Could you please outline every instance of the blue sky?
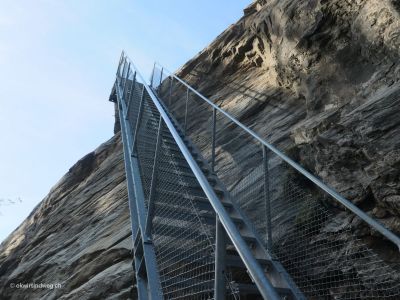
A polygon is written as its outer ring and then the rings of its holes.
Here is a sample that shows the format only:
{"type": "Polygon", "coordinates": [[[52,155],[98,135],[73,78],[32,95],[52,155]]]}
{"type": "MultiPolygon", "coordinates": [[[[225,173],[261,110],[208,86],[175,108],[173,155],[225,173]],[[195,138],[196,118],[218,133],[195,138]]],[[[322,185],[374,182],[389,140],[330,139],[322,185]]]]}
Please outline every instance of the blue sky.
{"type": "Polygon", "coordinates": [[[77,160],[111,137],[113,128],[113,106],[108,100],[121,50],[125,50],[148,79],[154,60],[161,62],[169,69],[176,69],[206,46],[222,31],[241,17],[243,8],[249,4],[251,0],[188,1],[184,0],[156,1],[114,0],[0,0],[0,222],[0,241],[15,229],[44,197],[50,189],[77,160]],[[19,198],[23,201],[7,206],[8,199],[15,201],[19,198]]]}

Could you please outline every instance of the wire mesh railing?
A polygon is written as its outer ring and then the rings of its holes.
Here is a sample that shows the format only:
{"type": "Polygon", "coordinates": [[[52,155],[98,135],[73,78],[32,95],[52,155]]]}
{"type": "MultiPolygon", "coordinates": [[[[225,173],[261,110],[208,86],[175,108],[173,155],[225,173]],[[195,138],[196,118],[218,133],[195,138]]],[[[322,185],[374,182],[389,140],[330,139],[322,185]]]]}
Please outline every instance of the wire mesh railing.
{"type": "Polygon", "coordinates": [[[168,109],[185,130],[185,134],[190,138],[213,167],[216,174],[222,181],[247,218],[251,220],[254,231],[263,239],[265,247],[285,268],[305,295],[311,299],[400,299],[400,264],[386,261],[369,247],[368,241],[357,234],[360,228],[369,226],[385,240],[389,240],[399,247],[400,241],[398,237],[320,181],[277,149],[260,138],[250,130],[166,69],[155,63],[151,80],[151,85],[168,109]]]}

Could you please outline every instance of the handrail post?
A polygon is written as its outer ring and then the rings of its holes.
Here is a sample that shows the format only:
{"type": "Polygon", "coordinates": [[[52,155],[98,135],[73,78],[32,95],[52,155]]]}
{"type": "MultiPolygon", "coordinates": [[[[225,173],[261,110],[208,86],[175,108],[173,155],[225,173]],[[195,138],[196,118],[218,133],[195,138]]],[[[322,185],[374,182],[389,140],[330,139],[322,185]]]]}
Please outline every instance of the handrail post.
{"type": "Polygon", "coordinates": [[[117,77],[120,77],[119,72],[120,72],[120,68],[124,57],[124,53],[122,50],[121,54],[120,59],[118,64],[117,73],[116,72],[117,77]]]}
{"type": "Polygon", "coordinates": [[[153,87],[153,82],[156,65],[156,62],[154,62],[152,71],[150,79],[150,87],[154,88],[153,87]]]}
{"type": "Polygon", "coordinates": [[[211,166],[212,172],[215,172],[215,155],[216,137],[216,110],[217,109],[213,108],[212,121],[212,145],[211,162],[211,166]]]}
{"type": "MultiPolygon", "coordinates": [[[[126,57],[124,57],[123,64],[124,64],[123,67],[122,72],[120,76],[121,79],[123,78],[125,72],[126,64],[127,66],[127,61],[126,57]]],[[[122,81],[123,80],[119,80],[119,85],[121,89],[122,87],[122,81]]]]}
{"type": "Polygon", "coordinates": [[[136,84],[136,71],[134,71],[134,75],[133,76],[131,88],[129,92],[129,96],[128,101],[127,110],[125,114],[125,118],[128,119],[128,115],[130,110],[131,103],[133,98],[133,94],[135,90],[136,84]]]}
{"type": "Polygon", "coordinates": [[[215,271],[214,294],[214,300],[222,300],[226,299],[226,233],[224,228],[219,219],[218,215],[216,215],[216,233],[215,256],[215,271]]]}
{"type": "Polygon", "coordinates": [[[169,95],[168,102],[168,106],[171,107],[172,101],[172,88],[173,78],[171,75],[170,80],[170,84],[169,95]]]}
{"type": "Polygon", "coordinates": [[[271,203],[269,185],[269,177],[268,156],[268,150],[266,146],[264,145],[260,145],[262,146],[263,160],[263,167],[264,183],[263,181],[264,187],[264,201],[265,205],[266,221],[266,247],[269,252],[271,252],[273,244],[272,243],[272,238],[271,217],[271,203]]]}
{"type": "Polygon", "coordinates": [[[157,91],[158,93],[161,87],[162,80],[163,74],[163,68],[162,66],[161,70],[159,84],[157,88],[157,91]]]}
{"type": "Polygon", "coordinates": [[[143,109],[144,104],[144,100],[145,88],[143,83],[141,97],[139,106],[138,115],[136,120],[135,129],[133,135],[132,146],[131,151],[132,155],[137,153],[135,152],[137,137],[140,125],[140,119],[141,119],[144,108],[143,109]]]}
{"type": "Polygon", "coordinates": [[[152,172],[150,187],[149,197],[148,204],[148,211],[146,220],[145,233],[145,239],[150,240],[151,233],[152,229],[152,223],[154,212],[154,203],[156,195],[157,184],[158,178],[158,166],[161,144],[162,139],[163,121],[160,115],[157,135],[156,146],[154,157],[152,172]]]}
{"type": "Polygon", "coordinates": [[[126,87],[129,75],[130,67],[130,63],[129,61],[127,71],[125,77],[123,86],[122,91],[122,96],[124,100],[125,102],[126,100],[125,98],[126,94],[126,87]]]}
{"type": "Polygon", "coordinates": [[[188,110],[189,94],[189,89],[187,89],[186,95],[185,108],[184,125],[184,133],[186,136],[187,126],[187,120],[188,110]]]}

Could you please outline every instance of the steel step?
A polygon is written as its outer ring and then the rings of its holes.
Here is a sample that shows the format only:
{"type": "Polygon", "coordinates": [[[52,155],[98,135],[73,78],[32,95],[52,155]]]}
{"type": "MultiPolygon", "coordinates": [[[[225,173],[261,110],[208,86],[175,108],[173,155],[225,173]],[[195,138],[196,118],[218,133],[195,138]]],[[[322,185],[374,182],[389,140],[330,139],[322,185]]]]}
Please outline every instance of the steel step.
{"type": "MultiPolygon", "coordinates": [[[[176,170],[172,169],[173,165],[170,165],[171,170],[166,170],[161,173],[159,171],[158,182],[162,182],[164,181],[169,182],[176,181],[174,182],[182,181],[190,186],[199,185],[197,178],[193,175],[189,173],[180,173],[178,168],[178,170],[176,170]]],[[[207,178],[209,183],[213,186],[215,186],[217,182],[215,178],[215,177],[208,176],[207,178]]],[[[152,174],[148,173],[150,174],[146,174],[145,178],[146,178],[151,180],[151,176],[152,174]]]]}
{"type": "MultiPolygon", "coordinates": [[[[147,120],[146,125],[146,127],[151,130],[153,130],[156,132],[158,131],[159,121],[158,116],[157,118],[151,117],[147,120]]],[[[179,127],[177,123],[173,121],[174,122],[172,122],[175,128],[175,129],[181,137],[184,137],[184,135],[182,131],[179,127]]],[[[162,132],[170,135],[171,134],[169,130],[166,126],[164,126],[162,132]]]]}
{"type": "MultiPolygon", "coordinates": [[[[166,167],[164,163],[163,165],[159,164],[161,165],[157,169],[163,172],[169,172],[173,174],[179,174],[183,176],[191,177],[195,177],[193,173],[190,171],[183,170],[177,169],[179,170],[171,169],[170,166],[168,166],[166,167]]],[[[203,172],[206,176],[212,173],[207,169],[204,169],[203,172]]],[[[210,177],[210,179],[213,178],[215,177],[210,177]]],[[[208,176],[207,178],[209,178],[208,176]]]]}
{"type": "MultiPolygon", "coordinates": [[[[204,194],[203,190],[189,190],[191,191],[184,190],[186,191],[178,190],[172,190],[168,189],[168,190],[161,188],[157,189],[157,191],[163,195],[167,196],[185,195],[186,192],[189,196],[204,198],[206,198],[205,194],[204,194]]],[[[224,203],[223,192],[224,191],[216,190],[216,194],[220,197],[221,202],[224,203]]]]}
{"type": "MultiPolygon", "coordinates": [[[[250,299],[263,299],[259,292],[258,288],[253,284],[241,283],[240,283],[235,284],[235,285],[239,291],[240,295],[249,297],[250,296],[254,296],[250,299]],[[259,296],[259,298],[252,298],[255,296],[259,296]]],[[[288,300],[293,300],[294,298],[292,293],[290,289],[275,287],[275,289],[280,297],[281,299],[288,300]]]]}
{"type": "MultiPolygon", "coordinates": [[[[164,146],[161,148],[165,151],[168,151],[175,158],[185,163],[187,163],[187,162],[184,156],[179,149],[179,148],[174,140],[172,141],[167,139],[163,139],[164,146]]],[[[145,139],[140,138],[138,141],[138,147],[141,148],[145,147],[146,148],[150,147],[150,148],[154,149],[156,145],[156,139],[144,138],[145,139]]],[[[204,167],[206,164],[200,157],[200,156],[197,152],[193,152],[193,147],[190,145],[186,144],[187,147],[191,153],[192,156],[200,167],[204,167]]],[[[208,168],[203,168],[206,169],[208,168]]]]}
{"type": "MultiPolygon", "coordinates": [[[[139,133],[138,141],[138,145],[140,145],[140,143],[151,144],[155,144],[157,139],[156,135],[156,131],[154,135],[154,136],[151,137],[143,135],[144,134],[139,133]]],[[[172,147],[173,146],[179,149],[177,145],[175,140],[172,137],[163,135],[165,136],[162,137],[162,141],[168,145],[172,147]]]]}
{"type": "MultiPolygon", "coordinates": [[[[205,234],[202,228],[197,228],[195,229],[191,228],[190,237],[184,236],[183,232],[191,222],[182,220],[182,224],[187,223],[185,228],[178,226],[171,225],[169,224],[172,218],[164,217],[165,218],[157,217],[153,226],[157,226],[158,225],[162,226],[163,232],[163,237],[167,237],[171,238],[170,246],[176,243],[181,244],[188,241],[195,240],[203,234],[205,234]]],[[[192,218],[197,218],[194,214],[192,218]]],[[[193,223],[197,224],[197,222],[193,222],[193,223]]],[[[212,230],[211,228],[208,229],[212,230]]],[[[186,215],[189,216],[189,214],[186,215]]]]}
{"type": "MultiPolygon", "coordinates": [[[[209,203],[209,199],[204,196],[199,196],[191,195],[189,192],[188,194],[158,189],[157,192],[160,196],[157,200],[158,202],[169,201],[168,198],[173,199],[179,201],[188,201],[192,200],[193,202],[199,210],[204,210],[213,211],[213,209],[210,202],[209,203]]],[[[225,208],[226,210],[230,211],[233,207],[233,205],[229,202],[227,202],[222,199],[221,202],[225,208]]]]}
{"type": "MultiPolygon", "coordinates": [[[[246,268],[241,258],[237,255],[232,255],[227,254],[226,257],[226,262],[227,266],[232,267],[241,268],[245,269],[246,268]]],[[[272,266],[272,262],[270,260],[264,259],[260,259],[260,258],[256,260],[260,263],[260,265],[266,268],[268,268],[272,266]]]]}
{"type": "MultiPolygon", "coordinates": [[[[170,168],[174,166],[177,168],[182,170],[182,172],[187,173],[192,173],[192,171],[190,167],[184,158],[173,155],[171,155],[169,160],[162,159],[159,163],[163,166],[166,166],[170,168]]],[[[142,149],[140,149],[138,154],[140,159],[143,159],[148,161],[152,161],[154,158],[154,152],[152,153],[143,153],[142,149]]],[[[198,162],[200,168],[203,172],[207,174],[211,174],[210,170],[204,165],[202,161],[195,161],[198,162]]]]}
{"type": "MultiPolygon", "coordinates": [[[[194,190],[202,190],[201,186],[198,183],[195,179],[190,178],[172,174],[166,174],[168,175],[159,176],[157,182],[157,186],[159,186],[164,189],[169,189],[166,187],[171,187],[175,185],[177,189],[182,189],[187,190],[190,194],[189,190],[193,189],[194,190]]],[[[151,174],[145,174],[148,175],[141,179],[145,179],[151,182],[151,174]]],[[[213,185],[213,182],[210,182],[211,185],[213,185]]],[[[214,183],[215,185],[215,180],[214,183]]]]}
{"type": "MultiPolygon", "coordinates": [[[[210,211],[206,210],[207,211],[200,211],[199,210],[198,215],[203,222],[205,224],[214,226],[216,222],[215,215],[214,211],[210,211]]],[[[174,208],[177,213],[180,208],[184,210],[181,206],[179,206],[179,203],[175,204],[157,203],[157,200],[155,204],[156,208],[160,208],[164,209],[169,208],[174,211],[174,208]]],[[[190,211],[186,211],[184,216],[189,218],[181,221],[190,222],[190,220],[197,221],[197,215],[194,213],[190,213],[190,211]]],[[[231,220],[240,228],[244,225],[244,221],[240,218],[239,217],[231,216],[231,220]]],[[[177,215],[176,213],[173,217],[167,219],[178,220],[179,220],[177,215]]],[[[248,239],[250,239],[255,242],[256,240],[253,236],[249,236],[248,239]]],[[[157,209],[156,211],[156,217],[164,218],[165,217],[157,215],[157,209]]],[[[185,209],[185,210],[189,210],[190,209],[185,209]]]]}

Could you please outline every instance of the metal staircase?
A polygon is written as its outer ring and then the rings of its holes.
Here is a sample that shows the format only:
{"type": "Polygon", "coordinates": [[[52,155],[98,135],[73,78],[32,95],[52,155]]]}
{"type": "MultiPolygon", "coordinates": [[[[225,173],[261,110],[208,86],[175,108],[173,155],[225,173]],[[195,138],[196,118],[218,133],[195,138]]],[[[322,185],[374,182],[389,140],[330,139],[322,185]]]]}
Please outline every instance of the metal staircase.
{"type": "MultiPolygon", "coordinates": [[[[292,270],[285,257],[279,254],[279,246],[273,244],[273,194],[270,190],[268,153],[272,146],[262,144],[261,165],[253,167],[261,170],[260,176],[244,187],[261,195],[263,206],[261,226],[258,215],[247,211],[248,202],[243,204],[243,188],[236,193],[221,179],[218,171],[217,134],[218,111],[214,104],[206,102],[211,108],[211,126],[209,143],[197,142],[195,131],[191,131],[188,113],[189,92],[196,92],[174,75],[155,66],[150,86],[143,79],[135,66],[123,52],[118,68],[116,81],[110,99],[117,103],[123,141],[132,229],[134,268],[139,299],[304,299],[311,294],[292,270]],[[173,92],[173,79],[185,88],[184,92],[178,88],[173,92]],[[187,97],[183,102],[178,101],[182,95],[187,97]],[[175,107],[172,100],[175,96],[175,107]],[[212,148],[203,147],[209,144],[212,148]]],[[[399,245],[399,238],[378,223],[378,228],[399,245]]]]}

